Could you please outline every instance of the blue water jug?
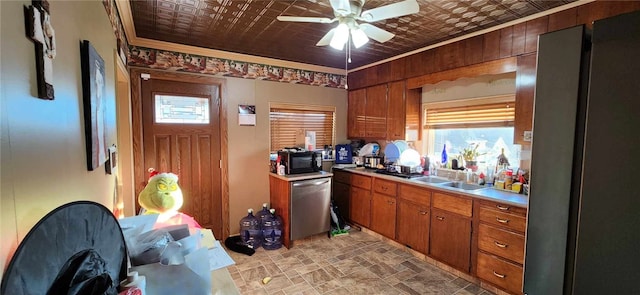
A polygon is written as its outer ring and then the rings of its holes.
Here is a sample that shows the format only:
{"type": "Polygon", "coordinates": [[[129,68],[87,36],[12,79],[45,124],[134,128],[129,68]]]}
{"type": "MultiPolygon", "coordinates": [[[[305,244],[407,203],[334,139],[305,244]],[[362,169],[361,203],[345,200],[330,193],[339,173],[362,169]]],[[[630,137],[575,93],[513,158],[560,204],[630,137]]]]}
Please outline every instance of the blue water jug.
{"type": "Polygon", "coordinates": [[[262,208],[259,212],[255,213],[257,214],[255,215],[258,220],[259,224],[261,227],[262,230],[262,225],[263,225],[265,220],[271,215],[270,211],[267,207],[267,203],[263,203],[262,208]]]}
{"type": "Polygon", "coordinates": [[[266,250],[273,250],[278,249],[282,247],[282,232],[283,226],[281,217],[275,214],[275,209],[271,209],[270,214],[264,222],[263,225],[263,248],[266,250]]]}
{"type": "Polygon", "coordinates": [[[262,234],[259,221],[253,214],[253,209],[248,209],[248,215],[240,220],[240,230],[241,240],[243,244],[251,248],[256,249],[261,246],[262,238],[262,234]]]}

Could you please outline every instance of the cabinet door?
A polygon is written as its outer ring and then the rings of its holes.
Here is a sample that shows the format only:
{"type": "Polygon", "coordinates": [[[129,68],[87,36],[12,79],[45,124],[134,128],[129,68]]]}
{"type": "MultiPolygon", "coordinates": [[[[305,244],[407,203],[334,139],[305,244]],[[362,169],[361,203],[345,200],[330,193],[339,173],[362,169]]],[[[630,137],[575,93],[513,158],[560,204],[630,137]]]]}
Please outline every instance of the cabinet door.
{"type": "Polygon", "coordinates": [[[350,220],[356,223],[368,228],[370,224],[371,198],[370,191],[356,187],[351,187],[350,200],[350,220]]]}
{"type": "Polygon", "coordinates": [[[432,209],[431,213],[430,250],[430,255],[439,260],[467,273],[470,271],[470,256],[471,234],[471,220],[442,210],[432,209]]]}
{"type": "Polygon", "coordinates": [[[403,200],[399,200],[397,210],[397,240],[401,243],[415,250],[424,254],[428,254],[430,220],[429,213],[429,207],[424,205],[420,205],[409,202],[403,200]]]}
{"type": "Polygon", "coordinates": [[[396,198],[377,193],[374,193],[372,198],[371,227],[372,230],[392,239],[395,239],[396,219],[396,198]]]}
{"type": "Polygon", "coordinates": [[[365,128],[365,116],[366,94],[366,88],[350,91],[349,90],[348,97],[348,123],[347,138],[361,138],[366,137],[365,128]]]}
{"type": "Polygon", "coordinates": [[[350,190],[350,185],[343,183],[337,182],[333,182],[333,191],[332,196],[334,204],[338,207],[338,212],[344,219],[349,220],[350,190]]]}
{"type": "Polygon", "coordinates": [[[514,144],[519,144],[529,146],[532,141],[524,141],[524,131],[532,131],[535,83],[536,73],[536,62],[537,54],[534,53],[526,55],[518,56],[517,60],[516,81],[516,91],[514,133],[514,144]]]}
{"type": "Polygon", "coordinates": [[[383,84],[366,88],[366,104],[365,108],[366,124],[365,131],[366,129],[366,137],[382,139],[386,138],[387,122],[386,118],[387,114],[387,85],[383,84]]]}
{"type": "Polygon", "coordinates": [[[401,81],[399,82],[393,82],[388,84],[387,120],[387,139],[392,140],[405,140],[405,130],[406,126],[405,121],[405,93],[404,89],[405,81],[401,81]]]}

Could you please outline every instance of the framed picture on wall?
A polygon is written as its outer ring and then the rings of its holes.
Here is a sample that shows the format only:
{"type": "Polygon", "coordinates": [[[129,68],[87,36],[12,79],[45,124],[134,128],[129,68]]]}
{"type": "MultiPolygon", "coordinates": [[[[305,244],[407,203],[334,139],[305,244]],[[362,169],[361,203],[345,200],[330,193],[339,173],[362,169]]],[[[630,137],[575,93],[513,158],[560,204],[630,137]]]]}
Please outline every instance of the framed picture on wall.
{"type": "Polygon", "coordinates": [[[105,163],[107,156],[105,116],[106,112],[105,67],[104,61],[88,40],[84,40],[80,43],[83,99],[85,134],[87,161],[87,168],[91,171],[105,163]]]}

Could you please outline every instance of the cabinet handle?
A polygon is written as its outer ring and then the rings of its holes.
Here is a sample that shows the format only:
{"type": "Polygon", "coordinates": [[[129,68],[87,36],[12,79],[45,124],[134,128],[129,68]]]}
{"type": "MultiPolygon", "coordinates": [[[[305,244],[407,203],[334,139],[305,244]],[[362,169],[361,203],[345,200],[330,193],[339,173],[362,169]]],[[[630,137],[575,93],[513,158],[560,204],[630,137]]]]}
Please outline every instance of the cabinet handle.
{"type": "Polygon", "coordinates": [[[419,214],[421,215],[425,215],[428,213],[425,211],[419,211],[419,214]]]}
{"type": "Polygon", "coordinates": [[[439,221],[443,221],[445,218],[440,216],[436,216],[436,217],[439,221]]]}
{"type": "Polygon", "coordinates": [[[393,201],[387,201],[387,203],[391,205],[395,204],[395,202],[393,201]]]}
{"type": "Polygon", "coordinates": [[[507,219],[502,219],[498,217],[496,217],[496,221],[500,223],[506,224],[511,220],[507,219]]]}
{"type": "Polygon", "coordinates": [[[494,271],[493,270],[493,275],[499,278],[505,278],[506,276],[507,275],[500,274],[494,271]]]}
{"type": "Polygon", "coordinates": [[[500,210],[505,211],[510,209],[510,207],[506,206],[496,205],[496,207],[500,210]]]}
{"type": "Polygon", "coordinates": [[[494,241],[494,243],[497,247],[504,248],[508,247],[508,245],[506,244],[501,243],[496,241],[494,241]]]}
{"type": "Polygon", "coordinates": [[[389,187],[383,186],[382,185],[382,190],[386,191],[388,188],[389,187]]]}

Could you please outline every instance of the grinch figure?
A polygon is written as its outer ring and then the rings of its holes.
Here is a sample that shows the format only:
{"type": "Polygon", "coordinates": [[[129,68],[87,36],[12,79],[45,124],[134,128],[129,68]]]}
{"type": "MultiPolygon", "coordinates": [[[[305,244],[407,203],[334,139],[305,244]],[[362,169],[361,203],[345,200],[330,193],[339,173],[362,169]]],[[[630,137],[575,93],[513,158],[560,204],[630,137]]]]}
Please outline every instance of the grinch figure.
{"type": "Polygon", "coordinates": [[[150,176],[147,185],[140,193],[138,197],[138,202],[143,209],[143,214],[160,214],[156,223],[156,227],[159,227],[178,224],[187,224],[191,227],[201,228],[201,226],[190,216],[178,211],[182,206],[184,201],[182,191],[178,184],[178,175],[171,173],[160,173],[153,168],[148,169],[150,176]]]}

